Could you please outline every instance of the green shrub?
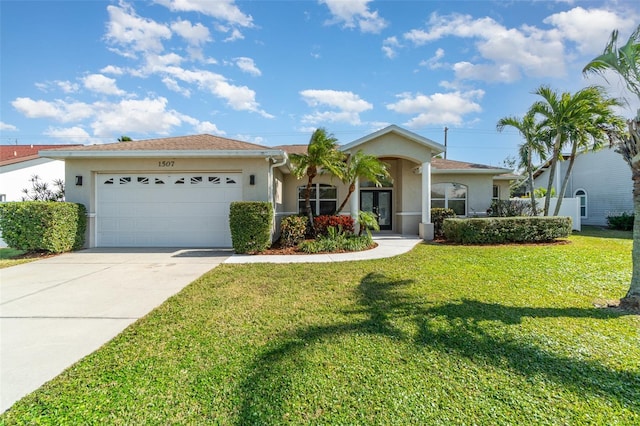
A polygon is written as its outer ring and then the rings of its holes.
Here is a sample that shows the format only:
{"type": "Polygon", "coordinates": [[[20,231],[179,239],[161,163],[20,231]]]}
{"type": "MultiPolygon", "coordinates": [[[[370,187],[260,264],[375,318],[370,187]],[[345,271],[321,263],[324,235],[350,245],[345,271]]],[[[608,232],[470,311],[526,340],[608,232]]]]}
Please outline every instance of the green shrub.
{"type": "Polygon", "coordinates": [[[508,217],[531,216],[533,215],[533,211],[531,203],[531,200],[521,199],[515,199],[513,200],[492,200],[488,215],[492,217],[508,217]]]}
{"type": "Polygon", "coordinates": [[[359,231],[359,236],[366,232],[371,237],[371,231],[380,231],[380,228],[377,216],[373,212],[363,211],[359,211],[358,216],[358,220],[360,228],[359,231]]]}
{"type": "Polygon", "coordinates": [[[328,228],[333,227],[341,227],[344,233],[353,233],[354,224],[354,220],[350,216],[340,215],[322,215],[314,218],[314,226],[316,231],[316,235],[327,235],[328,228]]]}
{"type": "Polygon", "coordinates": [[[292,247],[304,240],[307,229],[307,225],[308,219],[303,216],[287,216],[281,222],[281,229],[280,242],[283,247],[292,247]]]}
{"type": "Polygon", "coordinates": [[[9,202],[0,204],[0,227],[4,241],[12,248],[31,251],[46,251],[54,253],[59,253],[81,248],[84,243],[86,224],[86,208],[81,204],[65,202],[41,201],[25,201],[23,202],[9,202]]]}
{"type": "Polygon", "coordinates": [[[454,210],[449,208],[431,208],[431,221],[434,226],[434,236],[437,238],[441,238],[443,235],[443,223],[445,219],[450,218],[455,218],[456,214],[454,210]]]}
{"type": "Polygon", "coordinates": [[[361,235],[347,234],[343,232],[340,228],[333,227],[329,227],[327,231],[327,235],[323,235],[314,240],[305,241],[299,244],[299,249],[304,252],[312,254],[326,252],[353,251],[360,251],[368,249],[373,246],[373,241],[370,234],[361,235]]]}
{"type": "Polygon", "coordinates": [[[613,229],[627,231],[633,230],[634,220],[635,219],[634,215],[629,213],[624,212],[619,215],[615,215],[607,216],[607,221],[608,227],[613,229]]]}
{"type": "Polygon", "coordinates": [[[571,233],[572,222],[570,217],[516,217],[512,218],[482,218],[460,219],[446,219],[443,226],[445,238],[449,241],[462,244],[486,244],[519,243],[549,242],[559,238],[567,238],[571,233]]]}
{"type": "Polygon", "coordinates": [[[271,245],[271,233],[273,217],[273,209],[271,203],[267,202],[232,202],[230,206],[230,213],[229,217],[232,242],[233,247],[236,253],[252,253],[264,251],[271,245]]]}

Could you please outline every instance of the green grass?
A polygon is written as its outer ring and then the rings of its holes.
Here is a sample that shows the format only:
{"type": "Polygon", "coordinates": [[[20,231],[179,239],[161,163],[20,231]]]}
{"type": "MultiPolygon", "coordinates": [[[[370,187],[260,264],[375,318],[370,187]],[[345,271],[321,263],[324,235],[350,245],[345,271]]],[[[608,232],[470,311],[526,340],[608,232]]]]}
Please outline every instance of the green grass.
{"type": "Polygon", "coordinates": [[[0,248],[0,269],[5,268],[32,261],[37,259],[23,259],[25,258],[16,259],[17,255],[18,256],[24,255],[25,251],[11,248],[0,248]]]}
{"type": "Polygon", "coordinates": [[[375,261],[325,264],[263,265],[222,265],[208,273],[100,349],[19,402],[0,418],[5,424],[432,424],[550,424],[640,424],[640,317],[613,310],[594,308],[594,303],[623,296],[630,279],[631,239],[573,235],[570,244],[472,247],[424,244],[403,256],[375,261]]]}

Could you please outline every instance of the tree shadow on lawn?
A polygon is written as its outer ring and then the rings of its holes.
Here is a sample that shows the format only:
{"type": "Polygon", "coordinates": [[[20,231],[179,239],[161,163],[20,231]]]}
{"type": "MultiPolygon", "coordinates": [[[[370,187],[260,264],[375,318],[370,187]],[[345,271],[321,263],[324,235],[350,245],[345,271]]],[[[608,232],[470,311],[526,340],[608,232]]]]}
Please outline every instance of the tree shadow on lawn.
{"type": "Polygon", "coordinates": [[[237,424],[254,424],[267,420],[286,420],[283,404],[291,390],[291,368],[304,369],[304,354],[312,346],[332,338],[347,335],[385,336],[422,348],[430,348],[449,354],[453,353],[466,358],[503,368],[507,367],[524,376],[541,375],[579,394],[586,393],[617,401],[633,410],[640,410],[640,374],[636,371],[616,371],[592,361],[560,356],[533,344],[509,337],[490,335],[479,322],[492,321],[508,326],[520,324],[524,317],[533,318],[561,317],[606,319],[619,317],[625,313],[601,309],[512,307],[469,300],[426,308],[425,303],[412,300],[410,296],[402,293],[402,288],[412,281],[391,281],[381,274],[371,273],[363,278],[358,288],[360,309],[344,313],[361,318],[365,313],[366,319],[332,325],[305,327],[283,337],[271,346],[253,363],[240,387],[242,403],[237,424]],[[395,321],[403,318],[415,322],[419,331],[411,336],[394,325],[395,321]]]}

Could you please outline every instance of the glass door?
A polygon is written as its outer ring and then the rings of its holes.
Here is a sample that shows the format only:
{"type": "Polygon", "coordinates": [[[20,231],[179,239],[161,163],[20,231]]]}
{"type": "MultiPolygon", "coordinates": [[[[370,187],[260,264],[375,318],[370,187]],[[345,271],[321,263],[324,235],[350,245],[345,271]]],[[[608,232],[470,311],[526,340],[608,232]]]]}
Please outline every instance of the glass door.
{"type": "Polygon", "coordinates": [[[381,230],[392,230],[392,203],[391,190],[360,190],[360,208],[362,211],[371,212],[376,216],[381,230]]]}

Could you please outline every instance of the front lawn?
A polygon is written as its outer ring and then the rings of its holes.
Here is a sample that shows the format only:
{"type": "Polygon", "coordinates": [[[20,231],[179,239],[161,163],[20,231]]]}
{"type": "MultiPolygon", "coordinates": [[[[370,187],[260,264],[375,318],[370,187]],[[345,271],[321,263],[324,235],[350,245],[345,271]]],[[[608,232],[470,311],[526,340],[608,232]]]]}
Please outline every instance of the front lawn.
{"type": "Polygon", "coordinates": [[[26,251],[9,248],[0,248],[0,269],[5,268],[23,263],[29,262],[36,259],[28,259],[23,257],[26,251]]]}
{"type": "Polygon", "coordinates": [[[0,418],[1,423],[75,424],[443,424],[640,424],[640,316],[593,306],[623,295],[629,283],[631,239],[581,235],[572,237],[569,244],[483,247],[425,244],[400,257],[375,261],[322,264],[220,265],[99,350],[25,398],[0,418]]]}

